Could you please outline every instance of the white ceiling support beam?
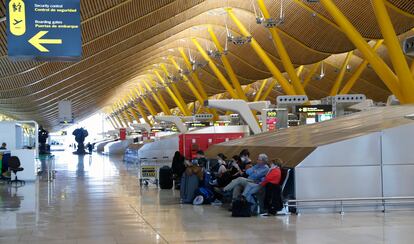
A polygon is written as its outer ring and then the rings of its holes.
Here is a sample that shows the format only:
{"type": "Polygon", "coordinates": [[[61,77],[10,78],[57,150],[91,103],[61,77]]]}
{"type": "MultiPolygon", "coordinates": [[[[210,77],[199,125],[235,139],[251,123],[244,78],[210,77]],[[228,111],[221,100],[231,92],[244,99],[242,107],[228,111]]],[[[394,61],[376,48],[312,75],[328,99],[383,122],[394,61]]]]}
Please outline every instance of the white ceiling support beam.
{"type": "Polygon", "coordinates": [[[144,130],[148,132],[149,134],[151,131],[151,126],[149,124],[145,123],[135,124],[137,123],[133,123],[129,125],[136,131],[141,130],[141,131],[144,130]]]}
{"type": "Polygon", "coordinates": [[[222,99],[220,100],[206,100],[204,105],[207,107],[221,109],[227,111],[233,111],[239,114],[240,114],[241,118],[245,121],[251,130],[254,134],[258,134],[262,132],[262,131],[249,106],[247,102],[243,100],[239,99],[235,99],[229,100],[222,99]]]}
{"type": "Polygon", "coordinates": [[[161,121],[170,122],[176,125],[178,130],[182,133],[184,133],[188,131],[188,129],[186,125],[185,124],[179,116],[156,116],[153,118],[157,121],[161,121]]]}

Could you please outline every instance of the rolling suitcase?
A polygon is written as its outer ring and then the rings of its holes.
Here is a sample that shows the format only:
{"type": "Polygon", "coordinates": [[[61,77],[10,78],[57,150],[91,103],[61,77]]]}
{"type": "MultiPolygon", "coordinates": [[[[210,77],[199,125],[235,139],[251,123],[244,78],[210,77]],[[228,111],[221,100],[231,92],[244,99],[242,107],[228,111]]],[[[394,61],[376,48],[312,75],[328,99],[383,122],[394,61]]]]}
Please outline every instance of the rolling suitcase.
{"type": "Polygon", "coordinates": [[[196,191],[199,187],[199,182],[200,182],[199,178],[195,175],[193,175],[189,176],[184,173],[182,177],[181,185],[180,188],[180,192],[181,202],[184,203],[192,203],[195,197],[195,193],[196,191]]]}
{"type": "Polygon", "coordinates": [[[159,185],[161,189],[171,189],[173,186],[173,177],[171,168],[168,166],[164,166],[160,168],[159,173],[159,185]]]}

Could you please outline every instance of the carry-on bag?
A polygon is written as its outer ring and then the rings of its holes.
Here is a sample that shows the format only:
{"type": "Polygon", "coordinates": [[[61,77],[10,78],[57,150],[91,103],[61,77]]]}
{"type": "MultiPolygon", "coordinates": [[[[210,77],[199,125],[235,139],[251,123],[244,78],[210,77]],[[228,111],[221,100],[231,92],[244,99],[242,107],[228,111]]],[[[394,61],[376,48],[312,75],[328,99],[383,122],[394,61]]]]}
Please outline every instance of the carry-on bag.
{"type": "Polygon", "coordinates": [[[190,176],[184,173],[182,177],[180,188],[180,194],[182,203],[192,203],[195,197],[195,193],[199,186],[200,181],[197,175],[192,175],[190,176]]]}
{"type": "Polygon", "coordinates": [[[159,173],[159,185],[161,189],[171,189],[173,186],[173,180],[172,169],[168,166],[164,166],[160,168],[159,173]]]}

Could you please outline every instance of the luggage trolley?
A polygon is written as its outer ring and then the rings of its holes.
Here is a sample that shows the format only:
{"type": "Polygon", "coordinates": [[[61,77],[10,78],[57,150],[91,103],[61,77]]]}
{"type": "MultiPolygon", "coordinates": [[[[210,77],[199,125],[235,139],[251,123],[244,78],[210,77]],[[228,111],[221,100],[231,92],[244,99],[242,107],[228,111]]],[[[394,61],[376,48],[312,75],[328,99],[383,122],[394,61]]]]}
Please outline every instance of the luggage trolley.
{"type": "Polygon", "coordinates": [[[154,184],[158,187],[159,179],[159,169],[164,166],[168,165],[169,167],[170,163],[169,157],[163,157],[161,160],[156,157],[150,159],[146,158],[140,158],[139,161],[138,168],[139,166],[138,174],[140,175],[138,175],[140,186],[147,186],[150,184],[154,184]]]}

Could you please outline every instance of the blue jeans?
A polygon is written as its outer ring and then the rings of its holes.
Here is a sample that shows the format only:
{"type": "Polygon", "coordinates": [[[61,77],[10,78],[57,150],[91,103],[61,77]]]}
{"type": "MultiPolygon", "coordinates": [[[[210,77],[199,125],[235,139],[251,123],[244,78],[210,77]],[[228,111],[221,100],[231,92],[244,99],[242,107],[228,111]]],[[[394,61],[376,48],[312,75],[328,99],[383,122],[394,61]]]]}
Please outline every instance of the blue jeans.
{"type": "Polygon", "coordinates": [[[260,184],[256,184],[256,183],[249,182],[245,187],[243,192],[242,194],[246,199],[249,202],[255,204],[256,202],[253,196],[255,193],[259,192],[262,187],[260,184]]]}

